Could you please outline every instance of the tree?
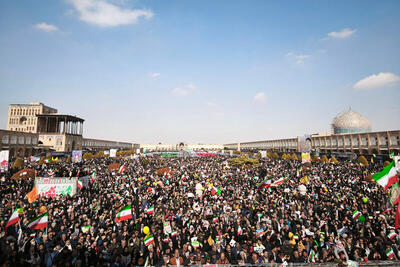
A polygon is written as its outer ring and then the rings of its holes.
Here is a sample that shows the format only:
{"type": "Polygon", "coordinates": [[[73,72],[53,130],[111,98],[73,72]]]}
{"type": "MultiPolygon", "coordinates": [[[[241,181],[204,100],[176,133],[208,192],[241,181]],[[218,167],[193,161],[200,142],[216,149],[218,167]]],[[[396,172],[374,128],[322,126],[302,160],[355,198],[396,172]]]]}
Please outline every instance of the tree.
{"type": "Polygon", "coordinates": [[[90,160],[93,159],[93,154],[88,152],[86,152],[82,157],[82,159],[86,161],[86,160],[90,160]]]}
{"type": "Polygon", "coordinates": [[[330,157],[332,158],[328,161],[331,163],[333,163],[337,164],[338,162],[338,160],[334,157],[330,157]]]}
{"type": "Polygon", "coordinates": [[[390,163],[389,161],[385,161],[383,164],[383,167],[387,167],[390,163]]]}
{"type": "Polygon", "coordinates": [[[267,152],[267,157],[269,158],[273,158],[273,153],[271,152],[267,152]]]}
{"type": "Polygon", "coordinates": [[[42,156],[39,161],[39,165],[40,165],[44,164],[45,158],[46,157],[42,156]]]}
{"type": "Polygon", "coordinates": [[[320,162],[321,161],[317,155],[314,155],[312,159],[312,162],[320,162]]]}
{"type": "Polygon", "coordinates": [[[24,160],[22,158],[18,157],[15,161],[13,165],[13,169],[22,169],[24,166],[24,160]]]}
{"type": "Polygon", "coordinates": [[[329,161],[326,155],[323,155],[321,158],[321,162],[324,163],[330,162],[329,161]]]}
{"type": "Polygon", "coordinates": [[[296,160],[298,160],[297,156],[294,152],[291,156],[291,159],[296,160]]]}
{"type": "Polygon", "coordinates": [[[67,163],[71,163],[71,156],[68,156],[67,160],[66,161],[67,163]]]}
{"type": "Polygon", "coordinates": [[[100,158],[104,157],[105,153],[104,155],[104,151],[98,151],[100,152],[96,153],[95,158],[100,158]]]}
{"type": "Polygon", "coordinates": [[[280,156],[276,153],[278,152],[274,152],[273,154],[273,158],[278,159],[279,157],[280,156]]]}
{"type": "Polygon", "coordinates": [[[364,166],[368,166],[369,165],[367,160],[364,156],[360,156],[357,160],[358,163],[364,166]]]}

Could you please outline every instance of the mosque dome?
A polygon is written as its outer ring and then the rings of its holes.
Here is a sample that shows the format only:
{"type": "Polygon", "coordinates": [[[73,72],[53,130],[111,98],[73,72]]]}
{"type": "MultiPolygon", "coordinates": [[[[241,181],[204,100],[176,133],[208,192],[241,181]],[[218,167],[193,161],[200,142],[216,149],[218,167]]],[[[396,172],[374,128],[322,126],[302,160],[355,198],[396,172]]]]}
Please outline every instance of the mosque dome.
{"type": "Polygon", "coordinates": [[[333,120],[332,123],[333,132],[336,134],[349,133],[359,133],[370,132],[371,130],[371,124],[368,119],[359,113],[351,110],[350,110],[338,114],[333,120]]]}

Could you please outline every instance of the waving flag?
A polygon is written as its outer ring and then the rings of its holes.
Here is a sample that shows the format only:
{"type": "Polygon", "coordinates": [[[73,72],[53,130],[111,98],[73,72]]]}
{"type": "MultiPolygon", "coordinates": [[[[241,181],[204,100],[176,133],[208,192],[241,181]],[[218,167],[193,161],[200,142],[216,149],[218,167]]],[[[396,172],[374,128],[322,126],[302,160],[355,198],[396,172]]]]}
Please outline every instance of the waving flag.
{"type": "Polygon", "coordinates": [[[12,214],[5,227],[6,228],[7,228],[12,225],[15,224],[20,221],[19,216],[19,212],[17,208],[12,214]]]}
{"type": "Polygon", "coordinates": [[[148,246],[153,243],[154,243],[154,237],[151,235],[147,235],[144,240],[145,245],[148,246]]]}
{"type": "Polygon", "coordinates": [[[267,179],[265,179],[261,182],[257,184],[257,190],[261,190],[260,189],[265,187],[266,188],[267,188],[271,186],[271,179],[265,178],[267,179]]]}
{"type": "Polygon", "coordinates": [[[132,216],[131,208],[130,204],[119,211],[116,216],[115,221],[117,222],[126,220],[134,218],[132,216]]]}
{"type": "Polygon", "coordinates": [[[146,213],[149,214],[154,214],[154,205],[146,209],[146,213]]]}
{"type": "Polygon", "coordinates": [[[79,180],[78,178],[77,185],[79,189],[82,189],[83,187],[83,183],[80,178],[79,180]]]}
{"type": "Polygon", "coordinates": [[[372,176],[373,180],[386,189],[387,189],[395,183],[398,182],[398,178],[394,161],[392,161],[389,165],[384,168],[381,172],[376,173],[372,176]]]}
{"type": "Polygon", "coordinates": [[[40,229],[47,228],[48,224],[48,213],[46,212],[31,220],[28,224],[27,227],[31,229],[40,229]]]}
{"type": "Polygon", "coordinates": [[[119,168],[118,173],[121,174],[126,170],[126,169],[125,165],[123,165],[119,168]]]}

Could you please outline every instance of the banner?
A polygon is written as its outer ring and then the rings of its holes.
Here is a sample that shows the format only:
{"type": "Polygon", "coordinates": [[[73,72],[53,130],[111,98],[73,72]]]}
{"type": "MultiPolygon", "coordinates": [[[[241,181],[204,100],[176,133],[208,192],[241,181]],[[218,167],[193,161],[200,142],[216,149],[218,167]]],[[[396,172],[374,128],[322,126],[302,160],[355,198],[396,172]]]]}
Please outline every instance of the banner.
{"type": "Polygon", "coordinates": [[[261,158],[266,158],[267,154],[267,152],[265,151],[259,151],[261,155],[261,158]]]}
{"type": "Polygon", "coordinates": [[[73,150],[72,153],[72,162],[75,163],[80,163],[82,160],[82,151],[80,150],[73,150]]]}
{"type": "Polygon", "coordinates": [[[117,150],[115,149],[110,149],[110,157],[116,157],[116,154],[117,150]]]}
{"type": "Polygon", "coordinates": [[[8,171],[9,157],[9,150],[4,150],[0,152],[0,172],[6,172],[8,171]]]}
{"type": "Polygon", "coordinates": [[[67,195],[67,194],[71,196],[75,195],[77,191],[77,178],[53,178],[47,177],[45,178],[41,177],[35,179],[35,185],[37,189],[37,193],[41,196],[49,197],[53,197],[61,195],[67,195]]]}
{"type": "Polygon", "coordinates": [[[310,153],[303,153],[301,154],[302,162],[303,163],[307,163],[311,162],[311,158],[310,153]]]}

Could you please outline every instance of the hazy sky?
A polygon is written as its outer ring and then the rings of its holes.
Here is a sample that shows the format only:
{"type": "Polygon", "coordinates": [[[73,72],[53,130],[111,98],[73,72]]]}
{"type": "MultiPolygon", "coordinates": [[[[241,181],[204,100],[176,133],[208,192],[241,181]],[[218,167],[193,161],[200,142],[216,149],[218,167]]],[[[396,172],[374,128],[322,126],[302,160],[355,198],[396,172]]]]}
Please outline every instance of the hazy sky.
{"type": "Polygon", "coordinates": [[[370,119],[373,130],[392,130],[400,128],[400,1],[341,1],[189,0],[2,0],[0,6],[0,128],[6,128],[7,112],[9,103],[25,103],[39,101],[57,109],[61,112],[85,118],[84,137],[144,143],[185,141],[192,143],[223,143],[292,137],[308,133],[329,132],[333,116],[350,107],[370,119]]]}

